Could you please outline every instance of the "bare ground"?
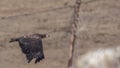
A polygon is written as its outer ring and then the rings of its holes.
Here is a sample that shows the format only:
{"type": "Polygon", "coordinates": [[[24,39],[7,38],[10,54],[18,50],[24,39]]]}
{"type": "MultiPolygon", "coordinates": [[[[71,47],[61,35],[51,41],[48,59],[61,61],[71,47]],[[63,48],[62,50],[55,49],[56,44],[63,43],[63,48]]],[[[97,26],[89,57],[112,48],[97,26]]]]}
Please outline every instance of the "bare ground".
{"type": "MultiPolygon", "coordinates": [[[[72,5],[73,5],[75,1],[73,0],[22,0],[0,0],[0,68],[66,68],[67,66],[68,55],[70,38],[70,23],[73,10],[71,6],[72,5]],[[25,56],[21,51],[17,43],[9,43],[10,38],[15,37],[17,37],[30,34],[34,34],[35,33],[47,33],[51,35],[52,36],[43,40],[45,56],[45,59],[39,63],[35,65],[33,60],[29,65],[27,62],[25,56]]],[[[82,4],[80,10],[80,21],[78,25],[79,27],[77,34],[77,38],[75,50],[75,58],[79,55],[83,54],[88,51],[103,47],[112,47],[119,46],[120,42],[120,12],[120,0],[82,0],[82,4]]]]}

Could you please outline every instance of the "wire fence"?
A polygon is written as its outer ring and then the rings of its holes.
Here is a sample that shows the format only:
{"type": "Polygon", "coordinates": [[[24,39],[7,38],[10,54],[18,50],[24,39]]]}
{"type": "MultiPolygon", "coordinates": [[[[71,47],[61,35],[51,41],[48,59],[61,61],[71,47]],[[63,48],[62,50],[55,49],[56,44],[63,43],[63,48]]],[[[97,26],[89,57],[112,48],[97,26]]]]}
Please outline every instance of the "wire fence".
{"type": "Polygon", "coordinates": [[[68,8],[73,8],[73,6],[72,5],[68,5],[66,6],[65,6],[54,8],[44,10],[33,12],[21,14],[10,16],[8,16],[0,17],[2,19],[10,19],[19,17],[26,16],[31,16],[32,15],[45,13],[52,11],[54,11],[58,10],[56,11],[68,8]]]}

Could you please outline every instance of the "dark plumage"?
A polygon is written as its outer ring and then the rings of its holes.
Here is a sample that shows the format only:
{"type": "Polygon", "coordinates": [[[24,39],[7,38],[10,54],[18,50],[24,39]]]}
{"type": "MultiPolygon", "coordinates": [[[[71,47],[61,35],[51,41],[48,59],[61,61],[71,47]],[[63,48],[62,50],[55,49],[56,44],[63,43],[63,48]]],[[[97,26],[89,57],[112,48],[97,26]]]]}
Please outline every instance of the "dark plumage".
{"type": "Polygon", "coordinates": [[[32,34],[34,35],[30,35],[17,38],[13,38],[10,40],[10,44],[12,42],[18,41],[22,51],[26,56],[26,57],[28,61],[28,63],[34,58],[36,58],[35,63],[36,63],[45,58],[44,55],[42,41],[42,39],[48,37],[48,35],[44,34],[32,34]]]}

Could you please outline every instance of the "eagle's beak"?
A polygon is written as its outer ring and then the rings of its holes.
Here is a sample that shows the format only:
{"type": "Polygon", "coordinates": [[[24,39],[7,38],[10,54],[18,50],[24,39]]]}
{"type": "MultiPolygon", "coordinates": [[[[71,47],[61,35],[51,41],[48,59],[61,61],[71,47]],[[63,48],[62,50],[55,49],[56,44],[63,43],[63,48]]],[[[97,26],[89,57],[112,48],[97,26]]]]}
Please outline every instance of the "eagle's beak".
{"type": "Polygon", "coordinates": [[[50,35],[46,35],[46,39],[48,37],[50,37],[50,35]]]}

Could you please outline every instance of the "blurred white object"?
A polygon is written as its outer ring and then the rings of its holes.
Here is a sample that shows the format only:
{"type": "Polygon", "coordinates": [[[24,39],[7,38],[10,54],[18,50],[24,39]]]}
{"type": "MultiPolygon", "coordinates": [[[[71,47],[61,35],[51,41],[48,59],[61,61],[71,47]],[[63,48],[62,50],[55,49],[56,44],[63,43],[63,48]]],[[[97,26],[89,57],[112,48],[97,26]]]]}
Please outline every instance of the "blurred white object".
{"type": "Polygon", "coordinates": [[[120,68],[120,47],[115,47],[117,48],[108,48],[104,49],[106,48],[102,49],[99,49],[88,53],[81,56],[77,59],[76,67],[79,68],[120,68]]]}

